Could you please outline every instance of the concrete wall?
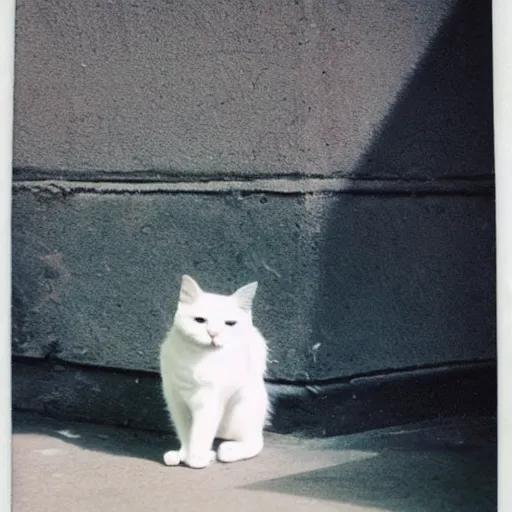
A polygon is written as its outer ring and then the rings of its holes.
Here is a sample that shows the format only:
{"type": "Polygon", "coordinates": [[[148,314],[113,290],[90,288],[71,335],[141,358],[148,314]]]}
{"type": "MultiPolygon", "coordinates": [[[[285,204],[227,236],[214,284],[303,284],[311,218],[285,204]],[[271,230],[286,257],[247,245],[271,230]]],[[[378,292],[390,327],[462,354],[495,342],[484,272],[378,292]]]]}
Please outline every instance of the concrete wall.
{"type": "Polygon", "coordinates": [[[124,369],[157,370],[157,350],[172,315],[181,273],[191,273],[207,289],[229,292],[255,278],[261,283],[254,318],[269,340],[271,354],[269,378],[276,381],[307,381],[495,358],[494,221],[490,2],[471,0],[361,1],[209,2],[50,0],[17,0],[13,224],[13,354],[124,369]]]}

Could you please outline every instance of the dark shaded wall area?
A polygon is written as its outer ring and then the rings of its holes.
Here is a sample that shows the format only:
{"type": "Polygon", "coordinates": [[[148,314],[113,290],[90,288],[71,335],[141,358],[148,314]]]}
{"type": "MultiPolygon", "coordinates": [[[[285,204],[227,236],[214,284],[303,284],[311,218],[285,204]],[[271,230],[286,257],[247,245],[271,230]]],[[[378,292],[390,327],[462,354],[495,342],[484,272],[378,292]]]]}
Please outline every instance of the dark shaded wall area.
{"type": "MultiPolygon", "coordinates": [[[[158,348],[171,319],[181,274],[190,273],[207,289],[228,293],[255,278],[260,283],[254,319],[270,342],[269,382],[299,384],[346,381],[354,377],[485,364],[495,359],[495,296],[492,99],[491,3],[472,0],[385,1],[177,2],[165,1],[17,1],[16,34],[13,218],[13,303],[14,407],[43,410],[69,402],[74,389],[88,387],[95,397],[109,396],[109,390],[95,382],[93,369],[156,373],[158,348]],[[17,372],[15,364],[36,366],[39,377],[55,364],[61,373],[53,387],[50,375],[30,385],[27,366],[17,372]],[[62,384],[67,364],[80,366],[80,373],[68,371],[68,385],[62,384]]],[[[115,399],[120,410],[129,406],[115,399]]]]}

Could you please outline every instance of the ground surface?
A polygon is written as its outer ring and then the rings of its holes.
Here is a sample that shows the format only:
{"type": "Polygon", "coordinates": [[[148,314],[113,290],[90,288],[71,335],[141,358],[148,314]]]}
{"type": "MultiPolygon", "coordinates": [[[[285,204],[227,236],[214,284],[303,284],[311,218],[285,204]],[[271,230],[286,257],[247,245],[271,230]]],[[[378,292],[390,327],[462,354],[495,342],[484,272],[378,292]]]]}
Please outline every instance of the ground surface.
{"type": "Polygon", "coordinates": [[[346,436],[309,440],[269,434],[264,452],[253,460],[231,464],[216,463],[204,470],[194,470],[184,467],[165,467],[161,461],[162,453],[174,445],[172,438],[161,434],[80,423],[56,421],[26,414],[15,414],[13,432],[13,512],[63,511],[69,512],[148,511],[304,511],[308,510],[352,512],[375,511],[408,512],[494,512],[496,508],[496,437],[493,419],[451,419],[346,436]]]}

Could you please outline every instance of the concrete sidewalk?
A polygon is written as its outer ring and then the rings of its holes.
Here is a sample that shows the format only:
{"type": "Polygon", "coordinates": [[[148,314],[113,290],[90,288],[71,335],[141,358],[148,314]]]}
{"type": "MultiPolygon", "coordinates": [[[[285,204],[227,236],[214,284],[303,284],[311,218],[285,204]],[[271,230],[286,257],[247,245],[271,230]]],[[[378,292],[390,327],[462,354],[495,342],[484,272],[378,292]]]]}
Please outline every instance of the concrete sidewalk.
{"type": "Polygon", "coordinates": [[[454,419],[323,439],[303,439],[268,433],[264,452],[253,460],[231,464],[216,463],[202,471],[182,467],[165,467],[161,461],[163,452],[175,444],[171,436],[104,426],[51,420],[32,415],[16,413],[14,417],[13,454],[13,512],[57,511],[61,512],[216,511],[319,511],[364,512],[375,511],[409,512],[496,512],[496,433],[493,419],[454,419]]]}

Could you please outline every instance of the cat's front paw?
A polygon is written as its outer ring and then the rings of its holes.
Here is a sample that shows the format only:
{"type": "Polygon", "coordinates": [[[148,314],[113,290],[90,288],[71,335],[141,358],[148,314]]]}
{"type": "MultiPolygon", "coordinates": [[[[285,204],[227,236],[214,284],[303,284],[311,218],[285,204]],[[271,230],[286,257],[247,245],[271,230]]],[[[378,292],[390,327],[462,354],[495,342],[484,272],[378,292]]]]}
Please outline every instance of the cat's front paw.
{"type": "Polygon", "coordinates": [[[185,457],[185,453],[181,450],[172,450],[166,452],[163,457],[164,461],[164,463],[168,466],[176,466],[180,464],[185,457]]]}
{"type": "Polygon", "coordinates": [[[215,452],[210,450],[205,453],[201,453],[197,454],[192,453],[185,458],[184,463],[188,466],[195,469],[199,469],[204,468],[209,465],[211,461],[215,459],[215,452]]]}

